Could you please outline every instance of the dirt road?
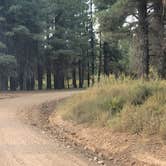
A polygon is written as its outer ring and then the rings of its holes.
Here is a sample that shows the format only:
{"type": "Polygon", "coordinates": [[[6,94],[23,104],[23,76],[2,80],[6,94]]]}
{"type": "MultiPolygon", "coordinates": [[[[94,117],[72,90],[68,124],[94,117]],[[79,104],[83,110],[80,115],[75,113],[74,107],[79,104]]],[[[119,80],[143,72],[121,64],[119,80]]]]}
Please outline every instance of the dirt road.
{"type": "Polygon", "coordinates": [[[18,111],[21,110],[33,107],[34,105],[38,105],[44,102],[54,100],[58,100],[69,96],[78,92],[73,92],[52,92],[34,93],[30,93],[20,94],[14,98],[6,97],[2,100],[0,100],[0,166],[91,166],[95,163],[91,163],[86,159],[80,155],[74,153],[62,146],[60,144],[58,141],[54,141],[50,138],[49,138],[43,133],[32,127],[27,125],[20,121],[17,115],[18,111]]]}

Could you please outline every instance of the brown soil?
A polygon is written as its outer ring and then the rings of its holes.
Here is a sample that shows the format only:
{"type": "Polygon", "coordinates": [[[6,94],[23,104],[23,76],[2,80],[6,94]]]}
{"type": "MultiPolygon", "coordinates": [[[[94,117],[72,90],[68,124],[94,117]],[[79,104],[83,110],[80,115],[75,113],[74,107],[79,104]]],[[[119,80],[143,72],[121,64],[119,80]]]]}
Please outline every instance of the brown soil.
{"type": "Polygon", "coordinates": [[[24,116],[27,122],[33,126],[38,127],[55,139],[59,140],[64,143],[66,147],[73,148],[75,152],[82,153],[90,159],[88,160],[95,160],[96,162],[110,166],[128,166],[132,165],[141,166],[166,166],[166,147],[161,139],[157,137],[147,138],[143,136],[136,135],[132,135],[127,133],[116,133],[111,130],[107,128],[91,127],[86,126],[88,125],[79,125],[72,122],[64,121],[56,112],[56,105],[57,101],[55,102],[48,102],[43,104],[39,107],[35,107],[32,111],[27,111],[26,116],[24,110],[24,116]]]}
{"type": "Polygon", "coordinates": [[[118,133],[114,132],[107,128],[96,128],[88,127],[84,125],[77,125],[71,122],[69,122],[62,120],[62,118],[58,116],[57,117],[55,113],[50,118],[50,122],[52,126],[56,126],[56,128],[63,128],[64,133],[66,137],[75,142],[82,145],[85,149],[88,149],[101,156],[112,161],[111,164],[116,166],[117,165],[125,165],[127,166],[132,165],[136,165],[140,166],[145,165],[149,166],[158,165],[166,165],[166,147],[160,139],[156,137],[151,138],[151,139],[143,137],[144,136],[133,135],[125,133],[118,133]]]}
{"type": "MultiPolygon", "coordinates": [[[[20,93],[0,95],[3,100],[0,100],[0,166],[95,166],[95,163],[91,161],[91,162],[86,158],[83,155],[75,153],[72,149],[66,147],[57,140],[47,136],[47,134],[42,130],[36,129],[35,124],[29,125],[25,124],[21,119],[27,119],[24,111],[29,110],[31,113],[32,108],[36,108],[43,103],[50,101],[58,101],[63,98],[68,97],[77,92],[75,91],[71,91],[69,92],[65,91],[63,92],[50,92],[20,93]],[[20,111],[22,116],[17,116],[21,114],[20,111]]],[[[38,114],[36,110],[35,115],[38,120],[38,114]]]]}

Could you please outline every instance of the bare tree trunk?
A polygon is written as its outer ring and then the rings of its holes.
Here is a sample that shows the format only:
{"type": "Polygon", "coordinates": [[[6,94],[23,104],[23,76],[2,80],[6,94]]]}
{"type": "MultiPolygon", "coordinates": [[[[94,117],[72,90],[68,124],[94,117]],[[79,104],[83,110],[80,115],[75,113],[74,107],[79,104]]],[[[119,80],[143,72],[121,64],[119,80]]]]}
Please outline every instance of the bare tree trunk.
{"type": "Polygon", "coordinates": [[[55,64],[55,68],[54,83],[54,88],[57,89],[64,89],[65,88],[64,79],[64,72],[62,66],[61,68],[61,63],[60,62],[55,64]]]}
{"type": "Polygon", "coordinates": [[[26,90],[29,90],[27,91],[31,90],[31,80],[32,79],[28,78],[26,80],[26,90]]]}
{"type": "Polygon", "coordinates": [[[90,65],[88,61],[88,70],[87,77],[88,87],[90,87],[90,65]]]}
{"type": "Polygon", "coordinates": [[[102,69],[102,46],[101,35],[101,31],[99,37],[100,35],[100,48],[99,59],[99,63],[98,76],[98,82],[100,82],[100,80],[102,69]]]}
{"type": "Polygon", "coordinates": [[[76,67],[74,67],[72,73],[72,80],[73,88],[77,88],[77,84],[76,71],[76,67]]]}
{"type": "Polygon", "coordinates": [[[48,63],[46,67],[47,69],[47,89],[51,89],[52,88],[51,81],[52,83],[51,74],[51,70],[50,63],[48,63]]]}
{"type": "Polygon", "coordinates": [[[160,5],[160,10],[162,10],[162,12],[159,12],[162,14],[161,19],[160,21],[162,22],[161,26],[162,26],[161,32],[160,36],[161,35],[162,48],[162,52],[160,57],[159,60],[159,64],[158,62],[159,66],[158,69],[160,77],[162,78],[166,78],[166,1],[160,0],[159,0],[158,5],[160,5]]]}
{"type": "Polygon", "coordinates": [[[34,90],[35,88],[35,81],[34,74],[31,78],[30,83],[30,90],[34,90]]]}
{"type": "Polygon", "coordinates": [[[79,61],[79,88],[83,88],[84,84],[84,66],[82,61],[79,61]]]}
{"type": "Polygon", "coordinates": [[[139,1],[138,4],[138,11],[139,27],[140,43],[140,49],[142,50],[141,53],[141,77],[147,79],[148,79],[149,75],[149,63],[150,59],[149,52],[149,32],[148,27],[149,29],[148,23],[147,6],[147,2],[145,1],[139,1]]]}
{"type": "Polygon", "coordinates": [[[12,91],[16,91],[17,82],[15,77],[10,77],[10,90],[12,91]]]}
{"type": "Polygon", "coordinates": [[[8,89],[8,77],[4,75],[1,75],[0,80],[0,90],[5,91],[9,90],[8,89]]]}
{"type": "Polygon", "coordinates": [[[90,38],[91,42],[90,40],[91,52],[91,62],[92,76],[92,84],[96,83],[95,82],[95,58],[94,43],[94,38],[95,34],[94,36],[93,20],[93,0],[90,0],[90,38]]]}
{"type": "Polygon", "coordinates": [[[164,11],[163,0],[154,0],[153,5],[154,12],[152,26],[152,30],[153,36],[156,38],[152,41],[152,45],[154,41],[154,48],[152,47],[153,52],[155,52],[152,54],[157,55],[153,58],[155,58],[155,64],[158,70],[158,73],[160,77],[163,77],[163,73],[164,69],[163,70],[164,53],[164,44],[165,46],[164,37],[164,11]]]}
{"type": "Polygon", "coordinates": [[[85,63],[83,61],[82,68],[82,89],[84,87],[84,83],[85,75],[85,63]]]}
{"type": "Polygon", "coordinates": [[[24,75],[23,77],[23,72],[21,72],[19,76],[19,82],[20,90],[23,90],[23,81],[24,83],[23,79],[24,75]]]}
{"type": "Polygon", "coordinates": [[[109,68],[109,58],[108,47],[108,43],[106,42],[105,41],[103,46],[104,60],[104,75],[109,76],[110,73],[109,68]]]}
{"type": "Polygon", "coordinates": [[[38,90],[42,90],[43,88],[43,70],[41,65],[39,63],[38,66],[38,90]]]}
{"type": "Polygon", "coordinates": [[[70,79],[67,75],[67,86],[69,90],[70,88],[70,79]]]}

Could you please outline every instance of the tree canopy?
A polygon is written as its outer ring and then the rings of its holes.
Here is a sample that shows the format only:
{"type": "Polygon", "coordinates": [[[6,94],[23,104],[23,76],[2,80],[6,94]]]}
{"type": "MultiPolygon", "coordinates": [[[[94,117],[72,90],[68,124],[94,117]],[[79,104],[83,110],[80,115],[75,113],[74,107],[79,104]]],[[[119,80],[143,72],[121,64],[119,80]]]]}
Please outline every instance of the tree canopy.
{"type": "Polygon", "coordinates": [[[56,88],[55,89],[84,87],[89,86],[94,84],[95,80],[100,80],[101,75],[106,75],[115,74],[117,77],[122,74],[148,79],[152,68],[161,78],[166,78],[166,55],[165,38],[166,32],[165,25],[166,21],[164,1],[160,0],[67,0],[4,0],[0,0],[0,86],[1,90],[34,90],[37,86],[39,90],[56,88]]]}

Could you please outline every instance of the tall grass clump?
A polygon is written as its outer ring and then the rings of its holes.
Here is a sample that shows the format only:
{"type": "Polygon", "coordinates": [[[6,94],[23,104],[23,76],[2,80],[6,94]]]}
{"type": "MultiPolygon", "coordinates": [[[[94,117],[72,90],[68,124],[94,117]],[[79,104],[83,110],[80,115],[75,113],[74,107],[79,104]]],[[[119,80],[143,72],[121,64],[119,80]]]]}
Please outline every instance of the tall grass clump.
{"type": "Polygon", "coordinates": [[[85,123],[91,125],[106,126],[118,131],[137,133],[137,134],[142,133],[149,135],[158,134],[165,138],[166,138],[166,82],[157,80],[148,81],[138,80],[133,80],[129,78],[119,78],[118,80],[113,77],[108,78],[104,78],[102,82],[98,84],[84,92],[69,99],[59,106],[59,109],[64,119],[74,121],[78,123],[85,123]]]}

